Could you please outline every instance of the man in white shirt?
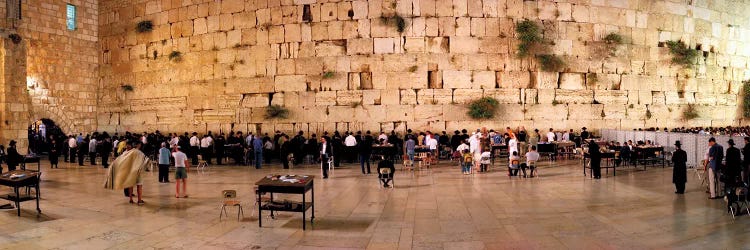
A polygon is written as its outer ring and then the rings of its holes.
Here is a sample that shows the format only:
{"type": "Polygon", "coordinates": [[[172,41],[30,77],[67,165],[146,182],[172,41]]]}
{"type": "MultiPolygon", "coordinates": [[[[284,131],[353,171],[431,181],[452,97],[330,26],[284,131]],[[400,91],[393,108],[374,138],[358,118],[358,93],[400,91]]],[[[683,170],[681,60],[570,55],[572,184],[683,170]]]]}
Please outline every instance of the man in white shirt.
{"type": "Polygon", "coordinates": [[[350,164],[354,161],[355,156],[357,153],[356,147],[357,143],[356,139],[353,134],[353,133],[349,132],[348,134],[349,134],[345,139],[344,144],[346,148],[347,159],[350,164]]]}
{"type": "Polygon", "coordinates": [[[555,141],[555,134],[553,129],[551,128],[550,128],[548,133],[547,134],[547,140],[550,144],[551,143],[555,141]]]}
{"type": "Polygon", "coordinates": [[[385,133],[381,131],[380,135],[378,137],[378,142],[381,142],[381,140],[383,144],[386,144],[388,142],[388,138],[386,134],[385,133]]]}
{"type": "Polygon", "coordinates": [[[77,144],[78,144],[76,139],[74,136],[70,136],[70,137],[68,140],[69,156],[70,162],[76,162],[75,160],[76,158],[77,152],[77,144]]]}
{"type": "Polygon", "coordinates": [[[97,146],[97,142],[96,138],[92,138],[89,143],[89,149],[88,147],[89,153],[90,163],[92,166],[96,165],[97,146]]]}
{"type": "Polygon", "coordinates": [[[211,137],[207,135],[203,135],[205,136],[201,139],[201,141],[200,145],[203,158],[206,162],[206,163],[211,164],[212,150],[213,141],[211,137]]]}
{"type": "MultiPolygon", "coordinates": [[[[198,163],[198,156],[200,148],[200,140],[197,135],[197,132],[193,132],[191,137],[189,141],[190,145],[190,149],[186,151],[189,155],[191,159],[191,161],[193,165],[197,165],[198,163]]],[[[173,142],[170,142],[171,145],[178,145],[173,142]]]]}
{"type": "Polygon", "coordinates": [[[539,160],[540,156],[536,149],[536,146],[532,146],[530,151],[525,154],[526,160],[526,166],[527,167],[522,168],[524,178],[527,177],[526,170],[526,168],[530,169],[529,177],[534,177],[535,167],[536,169],[535,163],[539,160]]]}
{"type": "MultiPolygon", "coordinates": [[[[562,141],[570,141],[570,135],[571,133],[566,131],[562,136],[562,141]]],[[[571,131],[572,133],[572,128],[571,131]]]]}
{"type": "Polygon", "coordinates": [[[182,193],[183,194],[182,198],[188,198],[186,184],[187,174],[189,165],[188,163],[187,156],[182,152],[180,150],[179,146],[175,146],[175,151],[171,154],[174,158],[175,162],[175,166],[176,192],[175,198],[180,198],[180,182],[182,181],[183,188],[182,193]]]}

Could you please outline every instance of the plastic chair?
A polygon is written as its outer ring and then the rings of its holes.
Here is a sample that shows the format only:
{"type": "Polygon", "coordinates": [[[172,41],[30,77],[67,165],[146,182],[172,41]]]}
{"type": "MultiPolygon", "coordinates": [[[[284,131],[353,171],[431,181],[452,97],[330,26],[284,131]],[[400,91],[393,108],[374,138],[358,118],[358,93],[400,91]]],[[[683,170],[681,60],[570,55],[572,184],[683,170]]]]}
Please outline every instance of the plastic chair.
{"type": "Polygon", "coordinates": [[[390,188],[395,188],[395,183],[394,178],[389,177],[390,173],[391,175],[391,170],[388,168],[381,168],[379,171],[378,182],[378,186],[381,187],[382,187],[381,183],[385,180],[390,180],[390,188]]]}
{"type": "Polygon", "coordinates": [[[203,160],[202,156],[200,155],[198,155],[198,165],[196,167],[196,171],[204,170],[209,166],[207,162],[208,161],[203,160]]]}
{"type": "Polygon", "coordinates": [[[408,155],[404,155],[403,157],[403,161],[402,170],[413,170],[413,162],[410,160],[408,155]]]}
{"type": "Polygon", "coordinates": [[[234,206],[238,207],[238,221],[240,221],[240,215],[241,213],[243,217],[244,216],[244,212],[241,203],[241,201],[236,199],[237,197],[236,190],[222,190],[222,195],[224,199],[222,203],[220,214],[220,221],[222,217],[222,215],[226,214],[228,216],[226,209],[227,206],[234,206]]]}

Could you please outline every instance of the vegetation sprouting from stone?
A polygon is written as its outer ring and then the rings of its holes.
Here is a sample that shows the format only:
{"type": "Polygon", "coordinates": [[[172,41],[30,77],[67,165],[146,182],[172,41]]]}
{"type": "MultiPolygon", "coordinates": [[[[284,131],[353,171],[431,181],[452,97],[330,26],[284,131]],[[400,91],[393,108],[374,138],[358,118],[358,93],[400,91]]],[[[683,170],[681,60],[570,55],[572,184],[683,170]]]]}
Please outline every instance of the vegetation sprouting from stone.
{"type": "Polygon", "coordinates": [[[484,97],[473,101],[469,105],[469,109],[467,113],[471,118],[476,119],[488,119],[493,118],[500,103],[495,98],[489,97],[484,97]]]}
{"type": "Polygon", "coordinates": [[[666,43],[672,56],[672,63],[678,64],[684,67],[688,67],[695,64],[696,59],[700,53],[696,50],[689,48],[684,42],[680,41],[667,41],[666,43]]]}
{"type": "Polygon", "coordinates": [[[401,16],[398,14],[396,14],[392,16],[385,16],[381,17],[381,22],[386,25],[393,25],[399,33],[401,33],[405,31],[406,27],[406,20],[401,16]]]}
{"type": "Polygon", "coordinates": [[[182,57],[182,53],[179,51],[172,51],[169,55],[169,60],[177,62],[181,61],[182,57]]]}
{"type": "Polygon", "coordinates": [[[527,19],[516,23],[515,30],[517,34],[517,37],[520,42],[517,47],[517,55],[522,58],[531,55],[533,51],[534,46],[543,41],[541,34],[541,30],[539,26],[534,22],[527,19]]]}
{"type": "Polygon", "coordinates": [[[646,120],[648,120],[652,118],[652,114],[650,110],[647,109],[645,115],[646,120]]]}
{"type": "Polygon", "coordinates": [[[690,120],[695,119],[699,117],[699,115],[697,111],[694,106],[695,105],[689,104],[685,109],[683,112],[682,117],[685,120],[690,120]]]}
{"type": "Polygon", "coordinates": [[[288,109],[280,105],[271,105],[266,108],[266,112],[265,117],[267,119],[284,119],[288,117],[289,113],[290,113],[288,109]]]}
{"type": "Polygon", "coordinates": [[[125,85],[121,85],[121,89],[126,92],[131,92],[135,89],[134,88],[132,85],[124,84],[125,85]]]}
{"type": "Polygon", "coordinates": [[[598,77],[597,73],[590,73],[586,74],[586,85],[591,86],[595,86],[598,81],[598,77]]]}
{"type": "Polygon", "coordinates": [[[622,36],[618,34],[613,32],[606,35],[603,40],[606,42],[604,43],[618,45],[623,43],[623,38],[622,36]]]}
{"type": "Polygon", "coordinates": [[[411,72],[416,72],[418,70],[418,66],[414,65],[412,66],[408,69],[410,73],[411,72]]]}
{"type": "Polygon", "coordinates": [[[14,44],[18,44],[22,41],[22,37],[21,39],[20,35],[14,33],[12,35],[11,33],[8,37],[14,44]]]}
{"type": "Polygon", "coordinates": [[[323,79],[329,79],[334,77],[335,76],[335,72],[331,71],[327,71],[323,73],[322,76],[323,79]]]}
{"type": "Polygon", "coordinates": [[[142,33],[149,32],[153,30],[153,25],[152,21],[148,20],[144,20],[139,22],[138,22],[136,26],[136,30],[138,33],[142,33]]]}
{"type": "Polygon", "coordinates": [[[541,55],[537,55],[536,57],[543,71],[556,72],[558,72],[562,70],[564,66],[564,63],[562,59],[558,56],[550,54],[545,54],[541,55]]]}

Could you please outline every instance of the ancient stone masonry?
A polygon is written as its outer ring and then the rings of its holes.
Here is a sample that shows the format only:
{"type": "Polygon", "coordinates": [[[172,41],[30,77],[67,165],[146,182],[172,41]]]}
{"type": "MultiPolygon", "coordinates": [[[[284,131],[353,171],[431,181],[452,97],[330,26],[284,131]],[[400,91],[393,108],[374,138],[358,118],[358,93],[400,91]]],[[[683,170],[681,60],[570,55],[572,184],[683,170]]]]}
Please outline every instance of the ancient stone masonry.
{"type": "Polygon", "coordinates": [[[742,124],[738,102],[741,81],[747,79],[750,50],[750,3],[739,1],[626,1],[604,0],[580,1],[464,0],[358,0],[352,1],[324,0],[150,0],[146,1],[100,0],[98,5],[99,75],[100,82],[97,125],[99,130],[226,131],[233,130],[301,130],[309,132],[356,130],[451,130],[460,128],[513,126],[571,128],[618,128],[742,124]],[[545,53],[562,58],[562,68],[553,72],[543,71],[539,57],[517,57],[519,39],[514,26],[527,18],[540,27],[545,53]],[[491,121],[475,121],[466,116],[466,104],[485,95],[499,100],[499,114],[491,121]],[[674,65],[666,41],[680,40],[701,53],[692,66],[674,65]],[[283,105],[291,111],[287,119],[267,119],[264,115],[269,104],[283,105]],[[700,117],[685,121],[680,117],[687,105],[695,105],[700,117]],[[153,30],[137,33],[136,29],[140,21],[151,21],[153,30]],[[614,45],[603,39],[612,33],[622,39],[614,45]],[[133,91],[122,91],[123,84],[133,86],[133,91]],[[180,60],[173,60],[176,51],[180,60]]]}

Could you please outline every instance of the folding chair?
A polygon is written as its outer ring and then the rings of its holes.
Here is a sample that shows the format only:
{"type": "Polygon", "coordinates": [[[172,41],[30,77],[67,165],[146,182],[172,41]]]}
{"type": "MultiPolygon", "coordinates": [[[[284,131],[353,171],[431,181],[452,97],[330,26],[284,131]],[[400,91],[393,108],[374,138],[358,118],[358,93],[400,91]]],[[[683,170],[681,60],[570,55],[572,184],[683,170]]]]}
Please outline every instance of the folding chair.
{"type": "Polygon", "coordinates": [[[244,216],[244,210],[243,212],[241,201],[236,199],[237,197],[236,190],[223,190],[222,195],[224,199],[222,203],[220,214],[220,219],[221,221],[222,215],[226,214],[228,216],[226,209],[227,206],[233,206],[238,207],[238,212],[237,216],[239,222],[241,218],[240,215],[244,216]]]}
{"type": "Polygon", "coordinates": [[[202,156],[200,155],[198,155],[198,162],[199,162],[197,166],[196,167],[196,171],[204,170],[209,166],[207,162],[208,161],[203,160],[202,156]]]}
{"type": "Polygon", "coordinates": [[[403,157],[403,161],[402,170],[413,170],[413,162],[410,160],[408,155],[404,155],[403,157]]]}
{"type": "Polygon", "coordinates": [[[379,188],[380,187],[383,187],[381,183],[385,180],[390,180],[390,188],[395,188],[395,183],[394,178],[389,177],[389,176],[391,173],[391,169],[387,168],[381,168],[379,171],[378,179],[377,179],[379,188]]]}

